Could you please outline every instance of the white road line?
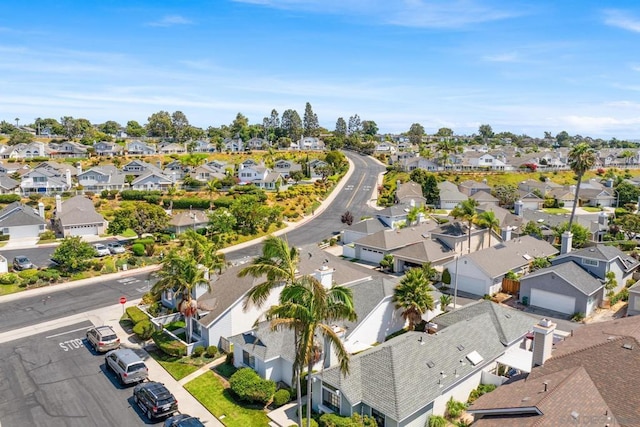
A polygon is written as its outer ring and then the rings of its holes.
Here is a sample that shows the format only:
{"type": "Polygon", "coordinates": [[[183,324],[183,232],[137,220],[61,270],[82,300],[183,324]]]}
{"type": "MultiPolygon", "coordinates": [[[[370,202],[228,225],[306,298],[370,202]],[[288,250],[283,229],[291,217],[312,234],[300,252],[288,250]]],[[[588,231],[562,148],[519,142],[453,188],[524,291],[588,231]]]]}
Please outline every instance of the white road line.
{"type": "Polygon", "coordinates": [[[85,327],[81,327],[83,328],[79,328],[72,330],[56,334],[45,337],[47,339],[56,337],[67,334],[75,332],[82,330],[86,330],[89,328],[85,327]]]}

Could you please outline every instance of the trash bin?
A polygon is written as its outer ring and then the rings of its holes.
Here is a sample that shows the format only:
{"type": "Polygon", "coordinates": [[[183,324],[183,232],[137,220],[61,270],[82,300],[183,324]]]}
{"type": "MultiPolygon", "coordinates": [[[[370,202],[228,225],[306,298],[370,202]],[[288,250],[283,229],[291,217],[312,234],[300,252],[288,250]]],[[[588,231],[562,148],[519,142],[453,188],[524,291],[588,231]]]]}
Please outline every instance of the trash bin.
{"type": "Polygon", "coordinates": [[[526,306],[528,306],[529,298],[528,296],[523,296],[522,299],[522,304],[526,306]]]}

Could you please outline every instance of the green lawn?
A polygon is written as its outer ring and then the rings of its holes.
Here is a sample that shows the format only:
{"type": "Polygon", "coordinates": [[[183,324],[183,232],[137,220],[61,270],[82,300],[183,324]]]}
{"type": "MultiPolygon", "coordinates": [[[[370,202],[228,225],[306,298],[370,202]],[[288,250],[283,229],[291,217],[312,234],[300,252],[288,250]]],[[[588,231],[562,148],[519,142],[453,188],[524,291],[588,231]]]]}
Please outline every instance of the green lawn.
{"type": "Polygon", "coordinates": [[[562,214],[571,213],[571,211],[567,209],[561,208],[545,208],[542,210],[546,213],[551,214],[562,214]]]}
{"type": "Polygon", "coordinates": [[[5,295],[11,294],[17,292],[22,291],[27,288],[20,288],[19,285],[15,284],[10,284],[6,285],[2,284],[4,285],[0,285],[0,296],[5,295]]]}
{"type": "Polygon", "coordinates": [[[183,358],[167,355],[161,351],[153,351],[149,353],[174,379],[179,380],[198,370],[202,366],[206,363],[198,359],[194,359],[190,357],[185,357],[183,358]]]}
{"type": "Polygon", "coordinates": [[[207,372],[186,384],[184,388],[188,391],[217,418],[224,417],[221,421],[228,427],[243,427],[247,426],[258,427],[264,427],[268,426],[269,420],[265,412],[260,409],[250,409],[239,405],[231,395],[229,390],[225,389],[220,379],[212,372],[207,372]]]}

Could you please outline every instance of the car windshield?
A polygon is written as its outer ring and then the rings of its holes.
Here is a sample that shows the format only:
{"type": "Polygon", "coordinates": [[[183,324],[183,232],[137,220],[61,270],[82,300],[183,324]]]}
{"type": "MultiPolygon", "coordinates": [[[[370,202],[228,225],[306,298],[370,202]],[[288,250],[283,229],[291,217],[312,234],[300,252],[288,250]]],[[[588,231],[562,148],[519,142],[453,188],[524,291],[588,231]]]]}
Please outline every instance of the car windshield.
{"type": "Polygon", "coordinates": [[[113,340],[117,339],[117,336],[115,334],[111,334],[109,335],[104,335],[102,336],[102,340],[107,341],[113,340]]]}
{"type": "Polygon", "coordinates": [[[28,258],[24,257],[17,257],[16,260],[18,263],[27,263],[29,262],[28,258]]]}
{"type": "Polygon", "coordinates": [[[204,425],[196,418],[188,418],[180,421],[178,425],[180,427],[204,427],[204,425]]]}
{"type": "Polygon", "coordinates": [[[169,394],[163,394],[159,396],[158,395],[158,400],[157,402],[158,406],[162,406],[168,404],[172,404],[174,401],[175,400],[173,396],[169,394]]]}
{"type": "Polygon", "coordinates": [[[98,244],[96,244],[95,247],[97,249],[106,249],[106,247],[102,245],[98,244]]]}

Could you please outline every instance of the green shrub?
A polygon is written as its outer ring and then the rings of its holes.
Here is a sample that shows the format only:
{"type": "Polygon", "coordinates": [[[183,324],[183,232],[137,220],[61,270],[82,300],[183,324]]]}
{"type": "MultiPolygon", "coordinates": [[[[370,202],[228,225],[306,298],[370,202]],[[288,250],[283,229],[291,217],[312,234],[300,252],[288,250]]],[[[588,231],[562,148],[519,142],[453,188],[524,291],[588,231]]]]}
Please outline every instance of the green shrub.
{"type": "Polygon", "coordinates": [[[0,204],[7,204],[22,200],[21,199],[21,196],[16,194],[1,194],[0,197],[0,204]]]}
{"type": "Polygon", "coordinates": [[[39,238],[41,240],[54,240],[56,239],[56,235],[54,231],[50,230],[43,231],[45,232],[40,233],[39,238]]]}
{"type": "Polygon", "coordinates": [[[231,389],[239,399],[249,402],[257,402],[262,404],[266,404],[270,400],[275,393],[276,385],[274,381],[262,379],[256,372],[249,368],[243,368],[234,373],[229,380],[231,389]]]}
{"type": "Polygon", "coordinates": [[[151,237],[144,237],[146,238],[135,239],[137,240],[133,241],[133,244],[142,244],[143,246],[148,244],[152,244],[155,243],[155,238],[151,237]]]}
{"type": "Polygon", "coordinates": [[[451,283],[451,275],[448,269],[444,269],[443,273],[442,274],[442,282],[447,285],[450,285],[451,283]]]}
{"type": "Polygon", "coordinates": [[[148,316],[141,310],[137,307],[136,306],[126,307],[126,313],[129,319],[135,324],[136,324],[144,320],[149,320],[148,316]]]}
{"type": "Polygon", "coordinates": [[[281,389],[277,391],[276,391],[273,397],[273,401],[272,402],[274,407],[279,407],[287,403],[291,400],[291,393],[286,389],[281,389]]]}
{"type": "Polygon", "coordinates": [[[205,350],[206,349],[202,346],[198,346],[194,348],[192,352],[192,357],[200,357],[204,354],[205,350]]]}
{"type": "Polygon", "coordinates": [[[8,285],[17,283],[19,279],[18,275],[14,273],[3,273],[5,274],[0,274],[0,284],[4,285],[8,285]]]}
{"type": "Polygon", "coordinates": [[[163,193],[157,190],[149,191],[129,190],[125,190],[120,193],[121,200],[127,200],[144,201],[153,196],[159,196],[163,193]]]}
{"type": "Polygon", "coordinates": [[[447,422],[445,418],[441,416],[433,415],[429,417],[428,422],[428,427],[445,427],[447,426],[447,422]]]}
{"type": "Polygon", "coordinates": [[[454,419],[460,417],[462,413],[466,408],[465,403],[454,400],[452,396],[446,403],[446,413],[450,419],[454,419]]]}
{"type": "Polygon", "coordinates": [[[229,208],[233,202],[235,200],[231,197],[224,196],[218,198],[213,201],[213,204],[215,208],[221,208],[221,207],[225,208],[229,208]]]}
{"type": "Polygon", "coordinates": [[[469,396],[468,401],[469,404],[474,402],[476,400],[481,396],[494,390],[497,388],[496,385],[490,384],[480,384],[476,389],[472,390],[469,396]]]}
{"type": "Polygon", "coordinates": [[[374,418],[366,415],[362,416],[359,414],[355,414],[350,417],[346,417],[340,416],[336,414],[323,414],[319,419],[319,426],[322,427],[377,427],[377,424],[374,418]]]}
{"type": "Polygon", "coordinates": [[[166,354],[171,355],[169,356],[184,357],[186,354],[186,345],[179,341],[175,339],[163,331],[157,331],[152,334],[152,338],[157,347],[166,354]]]}
{"type": "Polygon", "coordinates": [[[134,325],[133,330],[134,334],[140,339],[144,341],[148,340],[152,335],[155,329],[153,324],[149,319],[143,320],[139,322],[134,325]]]}
{"type": "Polygon", "coordinates": [[[28,280],[35,277],[36,279],[38,276],[38,270],[32,269],[28,269],[30,270],[19,271],[18,275],[21,279],[28,280]]]}
{"type": "Polygon", "coordinates": [[[620,250],[625,251],[631,251],[635,249],[637,245],[636,241],[631,240],[629,241],[622,241],[618,243],[620,250]]]}
{"type": "Polygon", "coordinates": [[[189,197],[191,198],[183,198],[170,200],[166,199],[163,200],[163,204],[165,208],[169,207],[172,200],[173,204],[173,209],[209,209],[210,205],[210,201],[205,198],[189,197]]]}
{"type": "MultiPolygon", "coordinates": [[[[310,422],[311,427],[317,427],[319,426],[317,421],[315,419],[311,418],[311,424],[310,422]]],[[[298,427],[298,425],[296,424],[294,424],[289,427],[298,427]]],[[[305,420],[302,426],[306,426],[306,418],[305,420]]]]}
{"type": "Polygon", "coordinates": [[[10,239],[10,235],[0,235],[0,241],[8,241],[10,239]]]}
{"type": "Polygon", "coordinates": [[[206,348],[206,353],[208,357],[212,358],[216,356],[218,352],[218,348],[215,346],[210,346],[206,348]]]}
{"type": "Polygon", "coordinates": [[[145,247],[143,244],[139,243],[136,243],[132,245],[131,248],[132,253],[136,256],[144,256],[145,254],[145,247]]]}

